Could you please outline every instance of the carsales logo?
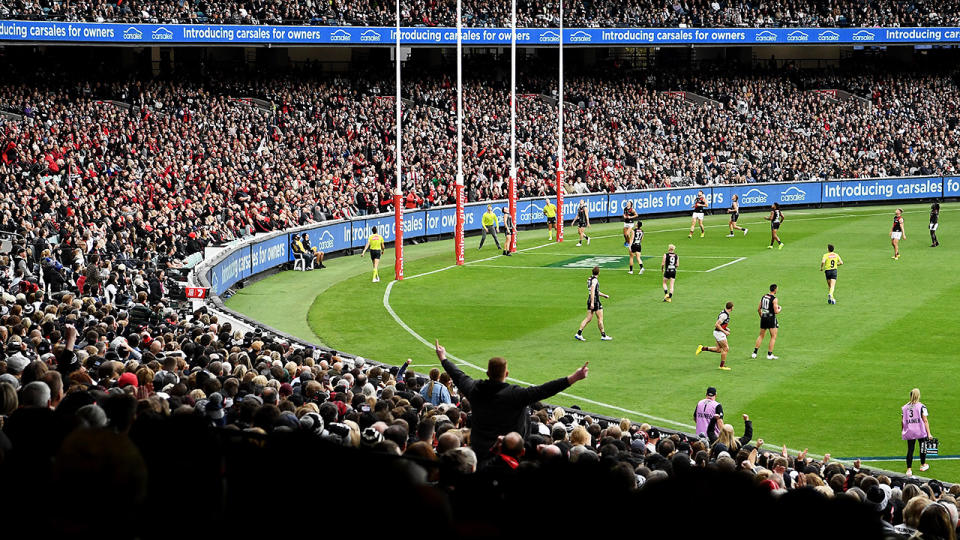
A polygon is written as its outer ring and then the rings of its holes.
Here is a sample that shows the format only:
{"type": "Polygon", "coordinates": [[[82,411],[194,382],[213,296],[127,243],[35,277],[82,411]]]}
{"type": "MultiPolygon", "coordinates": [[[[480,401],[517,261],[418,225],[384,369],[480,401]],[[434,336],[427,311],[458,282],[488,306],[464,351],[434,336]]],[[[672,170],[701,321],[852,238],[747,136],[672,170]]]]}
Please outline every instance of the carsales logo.
{"type": "Polygon", "coordinates": [[[583,31],[579,31],[571,35],[570,42],[591,42],[591,35],[583,31]]]}
{"type": "Polygon", "coordinates": [[[325,230],[318,240],[317,243],[317,248],[322,251],[331,250],[334,248],[334,238],[332,234],[329,230],[325,230]]]}
{"type": "Polygon", "coordinates": [[[754,188],[745,193],[741,199],[742,204],[765,204],[768,199],[768,195],[758,189],[754,188]]]}
{"type": "Polygon", "coordinates": [[[805,201],[806,196],[806,192],[794,186],[791,186],[782,193],[780,198],[781,202],[801,202],[805,201]]]}

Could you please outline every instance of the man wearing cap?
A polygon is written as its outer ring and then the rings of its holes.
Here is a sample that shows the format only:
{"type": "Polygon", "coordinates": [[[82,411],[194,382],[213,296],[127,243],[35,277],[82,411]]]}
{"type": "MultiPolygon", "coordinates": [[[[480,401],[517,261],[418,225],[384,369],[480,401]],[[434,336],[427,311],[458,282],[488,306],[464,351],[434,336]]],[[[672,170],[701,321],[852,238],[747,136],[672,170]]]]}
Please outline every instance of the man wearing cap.
{"type": "MultiPolygon", "coordinates": [[[[706,389],[706,397],[700,400],[695,410],[694,417],[696,429],[697,436],[706,435],[709,424],[716,414],[723,419],[723,412],[722,405],[716,401],[716,388],[711,386],[706,389]]],[[[719,428],[714,427],[715,435],[719,434],[719,428]]]]}
{"type": "Polygon", "coordinates": [[[493,454],[492,448],[500,437],[514,431],[524,438],[527,432],[530,404],[546,399],[564,390],[577,382],[586,378],[588,373],[588,362],[568,376],[554,380],[538,386],[523,387],[507,383],[508,370],[506,360],[498,356],[489,360],[487,372],[488,379],[477,381],[466,375],[455,365],[446,358],[445,349],[437,340],[436,353],[442,365],[460,391],[460,395],[468,399],[472,408],[471,446],[481,462],[493,454]]]}

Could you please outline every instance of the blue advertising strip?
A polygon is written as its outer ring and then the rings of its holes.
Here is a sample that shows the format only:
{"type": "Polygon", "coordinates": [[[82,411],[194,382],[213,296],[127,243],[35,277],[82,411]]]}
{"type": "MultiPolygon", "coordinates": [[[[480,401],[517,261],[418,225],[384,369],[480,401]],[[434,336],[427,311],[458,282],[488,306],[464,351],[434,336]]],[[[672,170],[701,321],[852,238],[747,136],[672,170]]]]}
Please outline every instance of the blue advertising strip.
{"type": "Polygon", "coordinates": [[[455,232],[456,218],[456,208],[430,208],[425,213],[427,235],[436,235],[447,234],[455,232]]]}
{"type": "Polygon", "coordinates": [[[939,177],[919,177],[915,178],[901,178],[831,181],[822,183],[822,203],[897,200],[927,198],[940,198],[943,194],[943,179],[939,177]]]}
{"type": "Polygon", "coordinates": [[[210,280],[211,288],[214,294],[220,295],[238,281],[251,276],[251,259],[249,246],[243,246],[225,257],[222,261],[216,264],[210,271],[210,280]]]}
{"type": "MultiPolygon", "coordinates": [[[[314,229],[310,229],[302,232],[307,234],[311,247],[315,248],[325,253],[335,252],[352,248],[351,241],[352,222],[342,222],[336,224],[319,227],[314,229]]],[[[293,261],[293,255],[291,251],[289,260],[293,261]]]]}
{"type": "Polygon", "coordinates": [[[960,177],[956,176],[943,177],[943,197],[960,197],[960,177]]]}
{"type": "Polygon", "coordinates": [[[731,204],[733,195],[737,195],[740,208],[763,207],[768,207],[774,203],[782,205],[800,205],[819,204],[821,200],[821,188],[819,182],[806,182],[808,183],[754,185],[748,184],[732,186],[718,186],[712,188],[711,207],[715,208],[729,208],[731,204]]]}
{"type": "MultiPolygon", "coordinates": [[[[149,45],[182,44],[276,44],[357,45],[393,45],[396,40],[396,29],[387,27],[298,26],[194,24],[141,24],[11,21],[0,21],[0,41],[119,43],[149,45]]],[[[569,29],[563,30],[563,43],[569,45],[671,45],[698,44],[702,45],[837,44],[859,45],[909,43],[935,44],[960,42],[960,27],[925,27],[921,28],[797,28],[775,29],[729,28],[655,28],[569,29]]],[[[406,45],[455,45],[458,40],[456,28],[400,28],[401,42],[406,45]]],[[[462,36],[466,45],[505,45],[511,42],[511,30],[504,28],[464,28],[462,36]]],[[[558,45],[561,39],[560,30],[544,28],[517,28],[517,42],[522,45],[558,45]]]]}
{"type": "MultiPolygon", "coordinates": [[[[622,215],[624,207],[628,201],[633,201],[634,209],[642,216],[650,214],[688,211],[692,211],[693,203],[698,192],[697,188],[686,188],[684,189],[672,189],[625,193],[615,193],[610,195],[609,208],[609,216],[617,216],[622,215]]],[[[704,193],[709,199],[710,193],[710,188],[703,188],[704,193]]]]}
{"type": "Polygon", "coordinates": [[[538,224],[542,223],[546,223],[546,217],[543,211],[545,202],[542,198],[533,200],[517,201],[517,225],[521,226],[538,224]]]}
{"type": "Polygon", "coordinates": [[[259,242],[253,243],[250,247],[250,274],[254,275],[280,264],[288,262],[289,258],[289,234],[284,234],[259,242]]]}

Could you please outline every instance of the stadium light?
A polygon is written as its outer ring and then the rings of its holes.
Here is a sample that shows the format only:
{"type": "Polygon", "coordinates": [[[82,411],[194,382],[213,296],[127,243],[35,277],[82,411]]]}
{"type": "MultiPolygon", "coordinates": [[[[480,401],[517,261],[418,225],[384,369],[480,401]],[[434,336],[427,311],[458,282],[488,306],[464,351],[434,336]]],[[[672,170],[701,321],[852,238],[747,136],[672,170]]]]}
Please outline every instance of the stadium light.
{"type": "Polygon", "coordinates": [[[395,56],[396,82],[396,94],[395,98],[396,112],[396,188],[393,198],[395,218],[395,280],[403,280],[403,218],[402,195],[402,123],[401,100],[401,71],[400,0],[396,0],[396,52],[395,56]]]}
{"type": "Polygon", "coordinates": [[[556,239],[558,243],[563,241],[563,228],[564,224],[563,209],[563,188],[564,166],[564,150],[563,145],[564,135],[563,128],[564,124],[563,120],[564,110],[563,95],[564,85],[563,75],[564,71],[563,58],[563,38],[564,34],[563,21],[563,0],[559,1],[559,32],[560,36],[559,45],[558,110],[558,144],[556,180],[557,202],[557,234],[556,239]]]}

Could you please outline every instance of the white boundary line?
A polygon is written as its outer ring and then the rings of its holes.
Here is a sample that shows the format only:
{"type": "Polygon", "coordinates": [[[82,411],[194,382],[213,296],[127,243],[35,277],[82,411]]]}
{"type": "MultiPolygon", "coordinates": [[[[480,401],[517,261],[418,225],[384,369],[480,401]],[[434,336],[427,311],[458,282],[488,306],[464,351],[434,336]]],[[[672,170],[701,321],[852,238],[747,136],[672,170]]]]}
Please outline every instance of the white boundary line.
{"type": "MultiPolygon", "coordinates": [[[[560,256],[569,257],[579,255],[579,256],[596,257],[608,257],[612,256],[627,257],[626,255],[620,255],[589,253],[581,253],[577,254],[575,253],[553,252],[539,252],[538,255],[560,256]]],[[[706,256],[684,255],[685,259],[691,258],[696,259],[731,259],[738,258],[735,256],[706,256]]],[[[655,255],[645,255],[646,257],[657,258],[655,255]]]]}
{"type": "Polygon", "coordinates": [[[727,263],[714,267],[705,271],[706,272],[708,273],[737,263],[742,261],[746,259],[746,257],[740,257],[736,259],[727,263]]]}
{"type": "MultiPolygon", "coordinates": [[[[648,419],[661,424],[668,424],[689,430],[695,429],[695,426],[597,401],[560,391],[559,395],[600,407],[648,419]]],[[[396,313],[389,304],[389,298],[392,288],[398,282],[394,280],[389,283],[384,291],[383,302],[384,307],[395,321],[399,325],[412,336],[429,348],[434,349],[435,345],[425,339],[405,323],[396,313]]],[[[886,215],[890,212],[879,213],[841,214],[811,218],[802,218],[798,220],[813,220],[834,219],[842,217],[854,217],[874,215],[886,215]]],[[[469,367],[482,372],[487,371],[483,368],[448,353],[449,358],[460,365],[469,367]]],[[[408,277],[404,279],[413,279],[455,268],[456,264],[442,268],[408,277]]],[[[554,242],[517,250],[521,252],[537,249],[556,244],[554,242]]],[[[521,385],[533,387],[532,383],[509,377],[508,380],[521,385]]],[[[497,255],[492,257],[464,263],[468,265],[494,259],[503,255],[497,255]]],[[[777,445],[770,443],[766,443],[765,448],[780,449],[777,445]]],[[[607,238],[621,236],[622,234],[594,237],[597,238],[607,238]]],[[[822,458],[822,455],[807,453],[809,457],[822,458]]],[[[787,448],[788,452],[799,454],[799,450],[787,448]]],[[[673,229],[673,231],[683,231],[689,229],[673,229]]],[[[670,232],[670,230],[652,231],[655,232],[670,232]]],[[[904,213],[926,213],[924,211],[904,213]]],[[[711,227],[721,227],[721,225],[715,225],[711,227]]]]}
{"type": "MultiPolygon", "coordinates": [[[[543,269],[548,270],[577,270],[581,271],[590,269],[590,267],[551,267],[529,266],[497,265],[493,264],[483,264],[475,266],[478,268],[500,268],[523,269],[535,269],[539,270],[543,269]]],[[[690,273],[703,273],[710,272],[714,269],[708,270],[687,270],[677,270],[677,272],[690,273]]],[[[733,261],[726,264],[732,264],[739,261],[733,261]]]]}

